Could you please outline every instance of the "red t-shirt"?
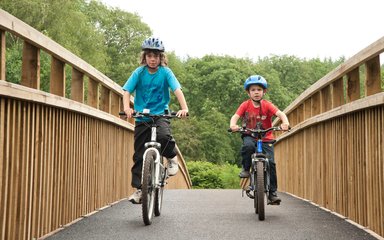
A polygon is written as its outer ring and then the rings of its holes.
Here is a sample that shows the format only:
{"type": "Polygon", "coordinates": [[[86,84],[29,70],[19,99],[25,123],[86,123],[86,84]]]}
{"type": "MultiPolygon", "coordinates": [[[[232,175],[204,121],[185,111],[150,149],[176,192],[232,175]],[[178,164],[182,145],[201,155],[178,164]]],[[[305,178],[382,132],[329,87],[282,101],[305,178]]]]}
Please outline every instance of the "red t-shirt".
{"type": "MultiPolygon", "coordinates": [[[[261,100],[261,114],[260,111],[260,107],[255,107],[251,99],[243,102],[239,107],[236,112],[237,116],[238,115],[246,121],[246,128],[256,129],[256,123],[261,121],[263,129],[266,129],[272,127],[272,118],[278,110],[278,108],[270,102],[266,100],[261,100]]],[[[274,139],[272,131],[269,131],[262,140],[265,141],[270,141],[274,139]]]]}

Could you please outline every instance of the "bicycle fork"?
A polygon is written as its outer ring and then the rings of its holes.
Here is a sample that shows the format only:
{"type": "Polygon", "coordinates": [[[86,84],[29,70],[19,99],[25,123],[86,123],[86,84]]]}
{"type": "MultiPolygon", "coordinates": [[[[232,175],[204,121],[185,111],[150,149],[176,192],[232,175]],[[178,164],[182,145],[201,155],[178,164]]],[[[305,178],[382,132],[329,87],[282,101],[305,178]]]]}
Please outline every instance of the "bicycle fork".
{"type": "MultiPolygon", "coordinates": [[[[156,141],[157,137],[157,129],[155,125],[154,124],[151,128],[151,141],[144,144],[146,149],[143,155],[143,162],[146,158],[146,156],[149,151],[154,151],[156,156],[156,157],[154,160],[154,166],[155,180],[154,184],[155,188],[158,188],[160,184],[160,176],[161,160],[160,162],[161,155],[159,151],[160,148],[161,150],[161,144],[156,141]]],[[[142,174],[143,176],[143,171],[142,174]]]]}
{"type": "Polygon", "coordinates": [[[256,155],[254,156],[252,156],[252,170],[250,176],[250,183],[247,189],[243,190],[242,193],[242,197],[244,193],[245,190],[247,196],[252,199],[254,199],[254,195],[252,193],[257,187],[254,183],[255,183],[254,178],[257,177],[256,164],[258,162],[263,162],[264,182],[264,189],[266,194],[268,195],[270,183],[269,174],[268,167],[269,169],[269,163],[268,158],[262,157],[264,158],[261,158],[256,155]],[[256,174],[256,175],[254,174],[255,172],[256,174]]]}

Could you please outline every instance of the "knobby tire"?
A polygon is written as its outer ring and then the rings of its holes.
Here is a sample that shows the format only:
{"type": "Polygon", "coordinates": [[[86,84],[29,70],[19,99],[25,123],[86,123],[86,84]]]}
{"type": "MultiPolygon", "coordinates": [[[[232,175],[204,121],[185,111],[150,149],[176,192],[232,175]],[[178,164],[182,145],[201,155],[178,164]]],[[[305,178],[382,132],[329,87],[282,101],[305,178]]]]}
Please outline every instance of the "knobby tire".
{"type": "Polygon", "coordinates": [[[257,204],[258,216],[259,220],[264,220],[265,218],[265,201],[264,199],[265,195],[264,186],[264,164],[262,161],[258,161],[257,163],[256,161],[257,177],[257,195],[254,197],[257,198],[257,204]]]}

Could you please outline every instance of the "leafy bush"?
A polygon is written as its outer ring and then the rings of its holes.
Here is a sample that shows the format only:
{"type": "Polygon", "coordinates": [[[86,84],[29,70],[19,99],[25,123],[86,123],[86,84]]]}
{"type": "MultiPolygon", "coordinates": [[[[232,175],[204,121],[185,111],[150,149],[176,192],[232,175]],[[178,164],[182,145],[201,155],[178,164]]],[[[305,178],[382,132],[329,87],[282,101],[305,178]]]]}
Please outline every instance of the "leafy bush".
{"type": "Polygon", "coordinates": [[[229,189],[240,188],[238,174],[240,170],[236,165],[224,164],[220,165],[209,162],[199,161],[187,161],[187,166],[191,179],[193,188],[198,189],[229,189]]]}

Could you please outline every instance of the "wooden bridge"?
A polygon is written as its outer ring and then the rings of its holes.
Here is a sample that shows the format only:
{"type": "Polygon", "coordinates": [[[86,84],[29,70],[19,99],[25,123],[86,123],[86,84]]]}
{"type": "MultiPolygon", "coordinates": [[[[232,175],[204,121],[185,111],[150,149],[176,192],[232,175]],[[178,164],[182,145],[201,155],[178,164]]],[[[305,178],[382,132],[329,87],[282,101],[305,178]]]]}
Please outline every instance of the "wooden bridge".
{"type": "MultiPolygon", "coordinates": [[[[41,238],[119,201],[126,198],[132,191],[130,184],[130,172],[133,149],[133,123],[119,119],[118,114],[122,107],[122,88],[93,67],[41,33],[4,11],[0,9],[0,240],[41,238]],[[8,34],[23,41],[20,84],[6,82],[6,38],[8,34]],[[50,85],[49,94],[40,90],[40,57],[43,53],[51,57],[50,85]],[[66,73],[69,68],[71,77],[70,83],[66,85],[66,73]],[[70,96],[65,96],[66,88],[70,88],[70,96]]],[[[383,81],[380,63],[380,55],[384,50],[384,37],[364,49],[318,81],[297,98],[285,111],[294,127],[291,132],[280,136],[275,150],[278,168],[279,190],[306,199],[365,227],[379,236],[384,236],[384,104],[383,81]]],[[[182,156],[179,152],[181,170],[177,177],[171,178],[168,188],[191,189],[191,181],[182,156]]]]}

